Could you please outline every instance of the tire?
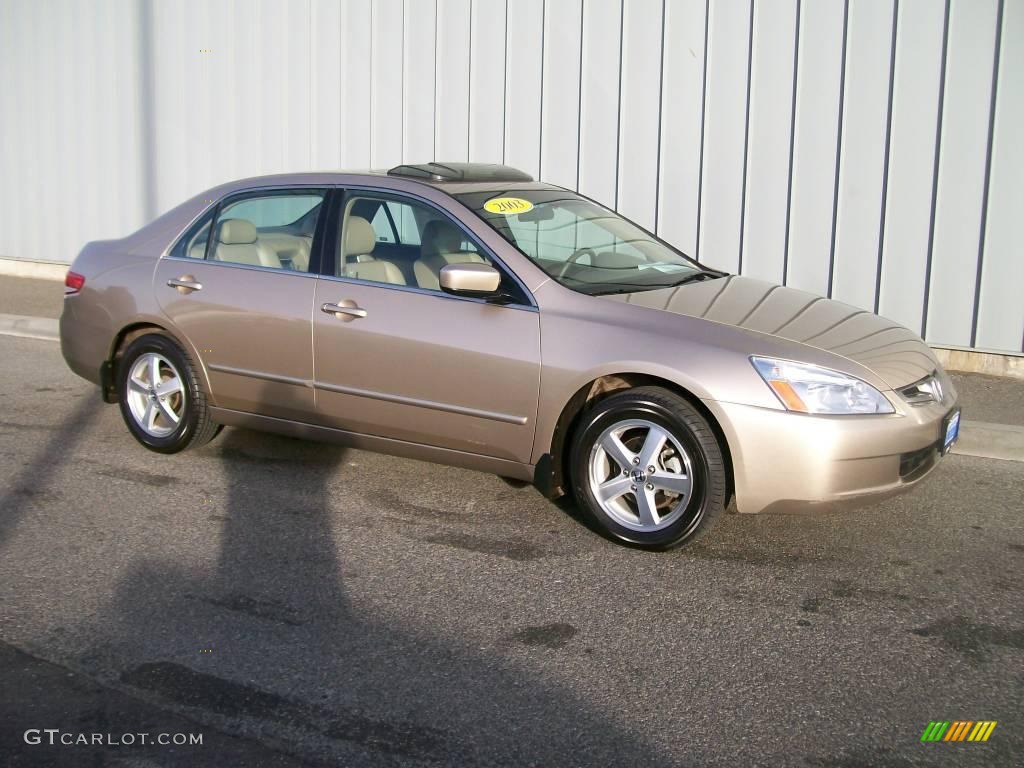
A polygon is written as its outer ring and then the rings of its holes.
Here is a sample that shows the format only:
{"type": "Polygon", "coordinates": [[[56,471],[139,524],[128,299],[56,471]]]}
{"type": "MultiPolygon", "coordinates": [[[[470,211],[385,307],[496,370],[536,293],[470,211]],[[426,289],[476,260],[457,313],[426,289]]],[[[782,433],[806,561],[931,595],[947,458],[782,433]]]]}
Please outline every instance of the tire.
{"type": "Polygon", "coordinates": [[[212,421],[207,403],[207,396],[201,387],[195,372],[198,368],[175,340],[163,333],[153,332],[135,339],[128,346],[118,364],[117,373],[118,401],[123,418],[131,434],[145,447],[156,452],[169,454],[204,445],[219,433],[221,426],[212,421]],[[153,387],[155,363],[159,385],[153,387]]]}
{"type": "Polygon", "coordinates": [[[724,510],[727,502],[727,472],[721,446],[708,422],[689,402],[669,391],[658,387],[639,387],[612,394],[584,414],[574,436],[569,462],[575,499],[601,531],[617,541],[652,550],[665,550],[696,540],[724,510]]]}

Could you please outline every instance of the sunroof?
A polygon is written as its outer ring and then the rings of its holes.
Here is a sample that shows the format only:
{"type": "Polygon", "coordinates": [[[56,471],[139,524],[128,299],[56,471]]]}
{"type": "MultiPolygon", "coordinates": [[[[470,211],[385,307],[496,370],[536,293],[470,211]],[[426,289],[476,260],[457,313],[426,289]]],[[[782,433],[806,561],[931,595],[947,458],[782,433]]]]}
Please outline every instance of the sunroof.
{"type": "Polygon", "coordinates": [[[508,166],[497,164],[445,162],[432,162],[423,164],[405,164],[391,168],[387,174],[391,176],[402,176],[437,181],[454,181],[469,182],[478,181],[509,182],[534,181],[529,174],[508,166]]]}

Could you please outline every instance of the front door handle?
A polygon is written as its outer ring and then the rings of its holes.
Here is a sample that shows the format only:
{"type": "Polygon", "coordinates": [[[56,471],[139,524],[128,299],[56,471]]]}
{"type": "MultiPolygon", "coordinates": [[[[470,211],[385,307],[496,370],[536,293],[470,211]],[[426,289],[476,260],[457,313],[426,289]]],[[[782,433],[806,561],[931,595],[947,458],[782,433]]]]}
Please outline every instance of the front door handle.
{"type": "Polygon", "coordinates": [[[177,289],[179,293],[186,294],[196,291],[202,290],[202,284],[194,279],[193,275],[184,275],[175,279],[170,279],[166,282],[168,286],[177,289]]]}
{"type": "Polygon", "coordinates": [[[368,315],[367,310],[360,308],[353,300],[344,299],[337,303],[324,303],[321,307],[321,311],[334,315],[345,322],[349,322],[355,319],[364,318],[368,315]]]}

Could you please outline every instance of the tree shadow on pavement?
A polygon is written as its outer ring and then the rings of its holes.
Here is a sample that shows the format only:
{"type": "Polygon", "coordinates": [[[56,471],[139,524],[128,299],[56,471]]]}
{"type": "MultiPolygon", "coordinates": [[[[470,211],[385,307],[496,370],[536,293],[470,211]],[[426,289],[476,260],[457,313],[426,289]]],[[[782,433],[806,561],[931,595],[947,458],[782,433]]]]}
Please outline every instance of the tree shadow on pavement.
{"type": "MultiPolygon", "coordinates": [[[[205,453],[205,461],[220,463],[227,481],[226,504],[209,515],[220,524],[218,562],[207,571],[159,559],[138,560],[119,582],[107,609],[90,624],[97,643],[78,665],[91,674],[220,731],[252,738],[305,761],[350,765],[451,764],[566,765],[588,763],[666,765],[652,747],[558,683],[517,667],[501,656],[454,642],[431,625],[403,626],[376,616],[373,596],[388,585],[372,583],[375,573],[363,571],[358,611],[346,593],[344,553],[353,544],[336,540],[346,526],[331,509],[331,480],[344,464],[344,448],[229,428],[205,453]]],[[[373,510],[363,510],[358,525],[374,519],[373,510]]]]}

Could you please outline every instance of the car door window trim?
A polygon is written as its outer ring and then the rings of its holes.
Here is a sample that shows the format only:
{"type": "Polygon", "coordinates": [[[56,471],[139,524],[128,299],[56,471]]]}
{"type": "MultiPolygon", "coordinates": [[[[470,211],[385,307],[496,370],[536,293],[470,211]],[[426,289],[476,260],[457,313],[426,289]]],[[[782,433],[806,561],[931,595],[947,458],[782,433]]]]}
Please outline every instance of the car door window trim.
{"type": "Polygon", "coordinates": [[[289,276],[316,279],[320,276],[312,272],[308,272],[256,265],[241,264],[234,262],[200,260],[193,258],[168,255],[163,260],[179,262],[185,264],[201,264],[220,268],[249,270],[289,276]]]}
{"type": "Polygon", "coordinates": [[[326,275],[319,275],[319,279],[371,288],[409,292],[428,296],[442,300],[451,300],[491,306],[497,309],[508,309],[533,312],[539,311],[535,305],[528,305],[519,303],[501,304],[490,302],[485,299],[465,296],[458,296],[416,286],[400,285],[389,283],[379,283],[350,277],[326,275]]]}

